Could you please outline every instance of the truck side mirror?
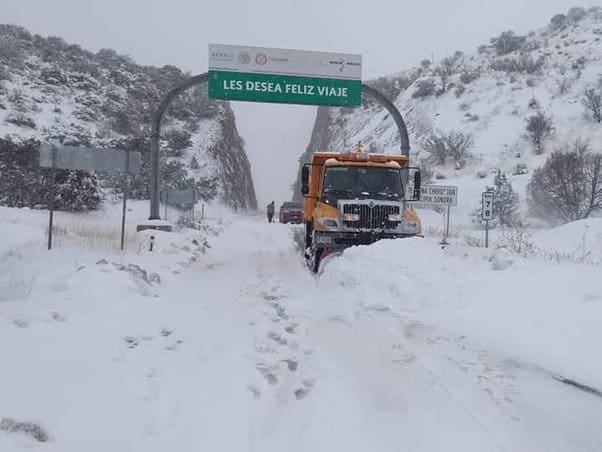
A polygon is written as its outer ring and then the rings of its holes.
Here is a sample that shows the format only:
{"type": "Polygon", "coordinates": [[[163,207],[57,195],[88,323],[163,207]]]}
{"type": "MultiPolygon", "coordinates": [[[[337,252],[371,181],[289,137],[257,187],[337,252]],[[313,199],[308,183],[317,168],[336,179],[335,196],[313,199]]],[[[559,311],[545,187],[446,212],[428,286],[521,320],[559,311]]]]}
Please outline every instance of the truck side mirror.
{"type": "Polygon", "coordinates": [[[310,165],[306,164],[302,167],[301,174],[301,191],[304,196],[308,194],[309,192],[309,181],[310,169],[310,165]]]}
{"type": "Polygon", "coordinates": [[[414,190],[413,197],[415,201],[419,201],[420,200],[421,190],[421,174],[419,168],[414,174],[414,190]]]}

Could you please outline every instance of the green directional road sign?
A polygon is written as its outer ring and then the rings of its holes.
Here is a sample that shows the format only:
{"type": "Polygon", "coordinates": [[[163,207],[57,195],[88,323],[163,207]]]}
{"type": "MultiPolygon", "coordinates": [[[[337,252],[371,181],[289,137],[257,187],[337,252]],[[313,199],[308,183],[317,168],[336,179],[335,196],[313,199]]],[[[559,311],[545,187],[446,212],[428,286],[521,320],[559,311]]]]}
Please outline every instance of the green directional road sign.
{"type": "Polygon", "coordinates": [[[353,107],[361,105],[361,56],[277,49],[219,45],[209,45],[209,98],[219,99],[316,105],[339,106],[353,107]]]}

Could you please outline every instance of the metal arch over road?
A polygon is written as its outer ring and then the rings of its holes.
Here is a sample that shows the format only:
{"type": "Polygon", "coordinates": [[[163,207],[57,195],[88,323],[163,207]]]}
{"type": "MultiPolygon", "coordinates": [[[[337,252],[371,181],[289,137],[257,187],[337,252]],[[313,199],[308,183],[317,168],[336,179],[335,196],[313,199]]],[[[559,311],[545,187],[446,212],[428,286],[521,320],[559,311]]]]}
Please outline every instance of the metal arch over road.
{"type": "MultiPolygon", "coordinates": [[[[150,198],[150,213],[149,220],[160,220],[160,173],[159,150],[159,142],[161,134],[161,123],[165,113],[170,104],[178,95],[192,87],[208,82],[209,77],[208,72],[192,77],[170,91],[160,104],[153,118],[152,123],[150,150],[151,171],[150,198]]],[[[409,138],[406,124],[400,112],[391,100],[385,95],[374,88],[362,83],[362,94],[372,97],[390,113],[397,126],[400,137],[401,149],[401,154],[409,157],[410,146],[409,143],[409,138]]]]}

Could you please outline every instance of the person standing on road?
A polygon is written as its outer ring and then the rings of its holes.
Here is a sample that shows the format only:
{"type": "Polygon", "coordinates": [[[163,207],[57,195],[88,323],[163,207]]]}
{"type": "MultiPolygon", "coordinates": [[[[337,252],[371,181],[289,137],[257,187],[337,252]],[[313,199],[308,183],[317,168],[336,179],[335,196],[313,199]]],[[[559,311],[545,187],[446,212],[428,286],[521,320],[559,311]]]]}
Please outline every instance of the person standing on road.
{"type": "Polygon", "coordinates": [[[271,223],[273,218],[275,209],[274,205],[274,201],[273,201],[267,205],[267,212],[268,222],[271,223]]]}

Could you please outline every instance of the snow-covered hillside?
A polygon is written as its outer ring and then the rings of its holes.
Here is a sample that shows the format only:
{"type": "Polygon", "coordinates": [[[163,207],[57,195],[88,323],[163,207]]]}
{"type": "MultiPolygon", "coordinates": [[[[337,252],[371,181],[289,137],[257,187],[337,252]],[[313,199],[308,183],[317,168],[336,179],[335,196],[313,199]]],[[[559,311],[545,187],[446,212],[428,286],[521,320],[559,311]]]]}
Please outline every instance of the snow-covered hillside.
{"type": "MultiPolygon", "coordinates": [[[[209,210],[202,229],[159,234],[146,231],[130,238],[125,254],[106,249],[96,228],[101,221],[118,217],[117,209],[106,211],[87,222],[81,214],[58,213],[57,249],[49,253],[44,248],[44,213],[29,210],[0,208],[0,235],[11,238],[0,249],[0,451],[76,452],[193,450],[256,451],[472,451],[591,452],[602,450],[602,368],[598,358],[602,334],[602,290],[598,266],[533,257],[526,259],[505,251],[459,246],[443,249],[432,239],[408,239],[355,248],[329,260],[318,279],[307,270],[294,240],[295,227],[267,223],[263,217],[238,217],[209,210]],[[157,235],[153,252],[149,251],[149,234],[157,235]]],[[[574,232],[560,229],[541,241],[568,243],[574,232]]],[[[601,234],[600,224],[589,223],[593,234],[601,234]]],[[[134,216],[145,218],[134,202],[134,216]]]]}
{"type": "MultiPolygon", "coordinates": [[[[148,155],[151,117],[166,93],[190,76],[172,65],[159,68],[137,65],[128,57],[116,54],[113,50],[103,49],[94,54],[57,37],[43,38],[17,26],[0,25],[0,137],[16,142],[34,139],[40,142],[56,140],[66,145],[75,145],[125,148],[142,152],[144,164],[142,174],[134,180],[133,196],[147,197],[149,174],[148,155]]],[[[162,160],[164,185],[181,188],[195,185],[204,199],[218,198],[232,206],[256,209],[256,199],[248,160],[229,104],[208,100],[205,88],[183,92],[168,111],[163,123],[162,160]]],[[[31,144],[20,152],[37,161],[35,142],[25,141],[31,144]]],[[[12,189],[0,184],[0,200],[12,189]]],[[[121,182],[113,183],[108,179],[104,185],[120,187],[121,182]]]]}
{"type": "MultiPolygon", "coordinates": [[[[458,52],[438,64],[424,61],[422,66],[370,82],[391,96],[402,113],[410,131],[411,159],[422,164],[435,174],[435,183],[459,186],[459,206],[454,211],[455,223],[469,225],[471,212],[479,205],[481,193],[487,185],[491,186],[496,168],[506,171],[526,214],[525,188],[534,170],[543,164],[551,151],[565,148],[576,139],[588,142],[593,152],[602,152],[602,127],[582,105],[583,91],[590,86],[602,94],[602,11],[592,7],[582,19],[549,26],[525,36],[504,34],[510,45],[505,51],[499,36],[473,54],[458,52]],[[454,164],[436,165],[427,161],[429,156],[423,149],[424,142],[432,133],[458,131],[473,137],[472,156],[461,170],[454,168],[454,164]],[[544,153],[537,156],[526,138],[526,119],[540,111],[552,120],[555,132],[544,145],[544,153]],[[421,83],[427,86],[432,80],[432,85],[419,97],[421,83]]],[[[355,142],[362,141],[368,148],[388,153],[399,153],[399,139],[395,124],[384,110],[368,102],[359,109],[321,109],[308,150],[301,158],[301,163],[309,161],[310,152],[349,150],[355,142]]]]}

